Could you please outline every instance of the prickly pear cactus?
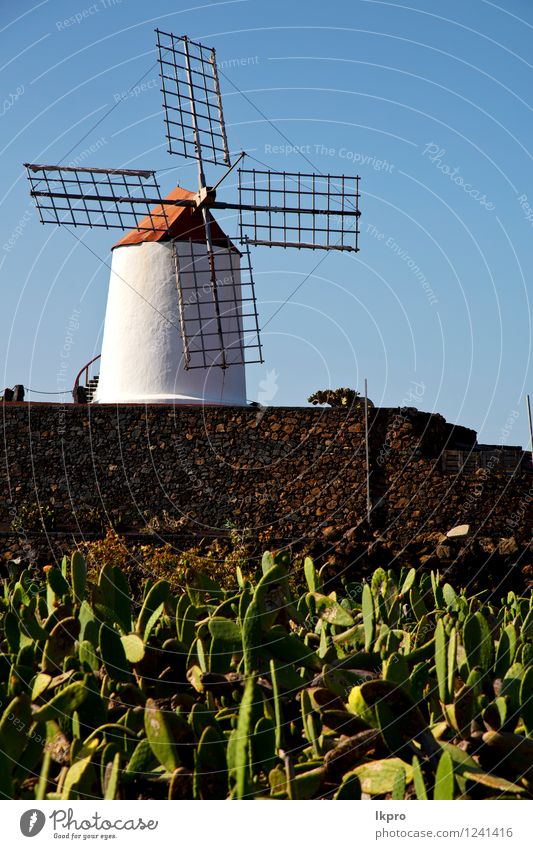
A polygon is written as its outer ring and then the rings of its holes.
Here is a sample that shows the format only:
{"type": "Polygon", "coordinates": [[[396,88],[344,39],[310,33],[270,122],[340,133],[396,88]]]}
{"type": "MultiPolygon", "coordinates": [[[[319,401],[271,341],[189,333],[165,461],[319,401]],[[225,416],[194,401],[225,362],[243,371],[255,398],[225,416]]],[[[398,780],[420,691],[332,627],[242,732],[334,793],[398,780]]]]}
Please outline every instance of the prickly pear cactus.
{"type": "Polygon", "coordinates": [[[175,799],[404,799],[533,798],[533,605],[512,593],[497,606],[441,581],[439,574],[419,576],[415,569],[376,570],[370,581],[358,586],[328,583],[308,556],[298,572],[286,554],[265,553],[256,582],[246,579],[240,566],[224,586],[199,574],[176,594],[167,580],[147,582],[142,598],[131,594],[126,576],[118,567],[106,565],[93,582],[79,551],[38,579],[27,571],[9,571],[0,600],[0,792],[4,798],[39,800],[170,798],[175,799]]]}

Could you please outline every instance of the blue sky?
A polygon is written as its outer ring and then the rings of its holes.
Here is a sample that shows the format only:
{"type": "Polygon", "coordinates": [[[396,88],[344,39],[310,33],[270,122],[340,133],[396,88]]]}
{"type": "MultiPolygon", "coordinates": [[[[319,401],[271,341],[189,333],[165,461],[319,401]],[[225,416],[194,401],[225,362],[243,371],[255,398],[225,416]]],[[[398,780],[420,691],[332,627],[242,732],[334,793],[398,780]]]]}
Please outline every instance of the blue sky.
{"type": "MultiPolygon", "coordinates": [[[[111,248],[120,231],[92,231],[82,244],[62,229],[41,226],[28,196],[23,161],[156,169],[165,193],[177,183],[195,189],[195,168],[166,152],[154,43],[154,27],[200,39],[215,47],[225,75],[221,80],[230,149],[245,150],[275,170],[310,171],[309,163],[231,85],[241,90],[322,173],[361,174],[361,251],[358,255],[256,248],[253,257],[266,364],[248,368],[248,396],[256,400],[266,384],[273,404],[303,405],[311,391],[329,386],[362,387],[367,376],[371,400],[382,406],[411,404],[474,428],[484,442],[528,445],[525,393],[533,393],[531,362],[531,271],[533,256],[533,154],[530,149],[533,103],[533,9],[527,0],[399,3],[364,0],[300,3],[253,0],[208,4],[129,0],[50,0],[34,4],[3,0],[0,9],[1,78],[0,139],[0,279],[2,328],[0,350],[3,386],[19,383],[47,393],[65,388],[58,375],[71,315],[78,319],[68,357],[68,385],[80,367],[100,350],[111,248]],[[143,83],[98,124],[115,102],[143,76],[143,83]],[[297,294],[269,323],[269,317],[308,274],[297,294]]],[[[230,177],[224,197],[233,197],[235,181],[230,177]]]]}

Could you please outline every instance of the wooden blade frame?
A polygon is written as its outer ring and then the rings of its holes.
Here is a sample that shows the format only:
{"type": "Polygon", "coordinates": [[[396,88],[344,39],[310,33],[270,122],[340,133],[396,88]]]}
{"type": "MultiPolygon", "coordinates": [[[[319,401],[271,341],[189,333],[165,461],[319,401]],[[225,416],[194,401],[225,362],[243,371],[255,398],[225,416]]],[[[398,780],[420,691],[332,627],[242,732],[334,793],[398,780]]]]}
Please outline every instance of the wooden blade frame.
{"type": "Polygon", "coordinates": [[[242,255],[236,248],[228,238],[224,244],[220,240],[209,250],[203,242],[174,242],[174,253],[180,325],[186,369],[219,367],[224,368],[234,365],[263,362],[259,332],[257,308],[249,249],[245,244],[242,255]]]}
{"type": "Polygon", "coordinates": [[[166,133],[169,153],[193,158],[200,162],[210,162],[217,165],[230,165],[230,161],[217,70],[215,50],[184,36],[179,37],[156,29],[166,133]]]}
{"type": "Polygon", "coordinates": [[[359,176],[306,174],[298,172],[281,172],[239,169],[238,189],[240,214],[239,218],[240,238],[251,244],[258,245],[348,251],[359,251],[359,176]]]}
{"type": "Polygon", "coordinates": [[[31,195],[35,200],[41,222],[62,225],[98,227],[122,229],[138,228],[142,219],[148,217],[151,224],[142,230],[164,231],[169,227],[164,205],[158,213],[154,213],[153,206],[163,203],[154,171],[140,171],[116,169],[81,168],[30,164],[26,162],[31,195]]]}

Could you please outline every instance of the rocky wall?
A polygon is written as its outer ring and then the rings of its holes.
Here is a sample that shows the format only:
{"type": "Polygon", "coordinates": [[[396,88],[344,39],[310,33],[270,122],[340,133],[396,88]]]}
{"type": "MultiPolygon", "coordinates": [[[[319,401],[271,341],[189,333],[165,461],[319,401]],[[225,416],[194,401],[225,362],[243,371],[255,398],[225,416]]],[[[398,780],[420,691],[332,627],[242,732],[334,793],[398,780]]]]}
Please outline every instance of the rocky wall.
{"type": "MultiPolygon", "coordinates": [[[[354,528],[366,526],[367,502],[363,411],[325,408],[215,408],[127,405],[69,405],[6,403],[2,405],[2,482],[0,486],[0,532],[11,541],[14,526],[20,540],[42,531],[42,523],[51,534],[94,531],[109,518],[122,529],[138,535],[153,525],[196,536],[217,535],[231,526],[261,532],[269,527],[277,538],[288,542],[322,535],[347,538],[354,528]]],[[[479,451],[474,431],[450,425],[441,416],[410,409],[370,409],[369,461],[370,465],[371,532],[405,545],[419,536],[442,532],[460,523],[469,523],[476,535],[497,540],[514,537],[527,545],[533,524],[533,479],[530,455],[523,454],[511,473],[498,458],[486,468],[455,474],[443,472],[443,452],[459,447],[466,451],[479,451]]]]}

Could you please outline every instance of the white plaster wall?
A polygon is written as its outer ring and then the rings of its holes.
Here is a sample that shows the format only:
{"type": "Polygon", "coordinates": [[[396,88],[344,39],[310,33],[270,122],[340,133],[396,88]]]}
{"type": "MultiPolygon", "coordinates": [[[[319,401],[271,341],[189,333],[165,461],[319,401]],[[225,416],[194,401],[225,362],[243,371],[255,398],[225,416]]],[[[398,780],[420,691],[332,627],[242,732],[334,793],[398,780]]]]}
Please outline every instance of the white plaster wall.
{"type": "MultiPolygon", "coordinates": [[[[95,399],[96,403],[177,403],[246,404],[245,369],[243,365],[234,365],[224,370],[218,367],[186,370],[181,339],[175,266],[171,242],[147,243],[118,247],[113,252],[101,356],[99,383],[95,399]]],[[[205,254],[205,245],[197,245],[195,249],[205,254]]],[[[209,281],[207,277],[200,281],[200,290],[209,281]]],[[[207,287],[199,298],[206,299],[207,287]]],[[[187,243],[182,250],[191,254],[187,243]]]]}

